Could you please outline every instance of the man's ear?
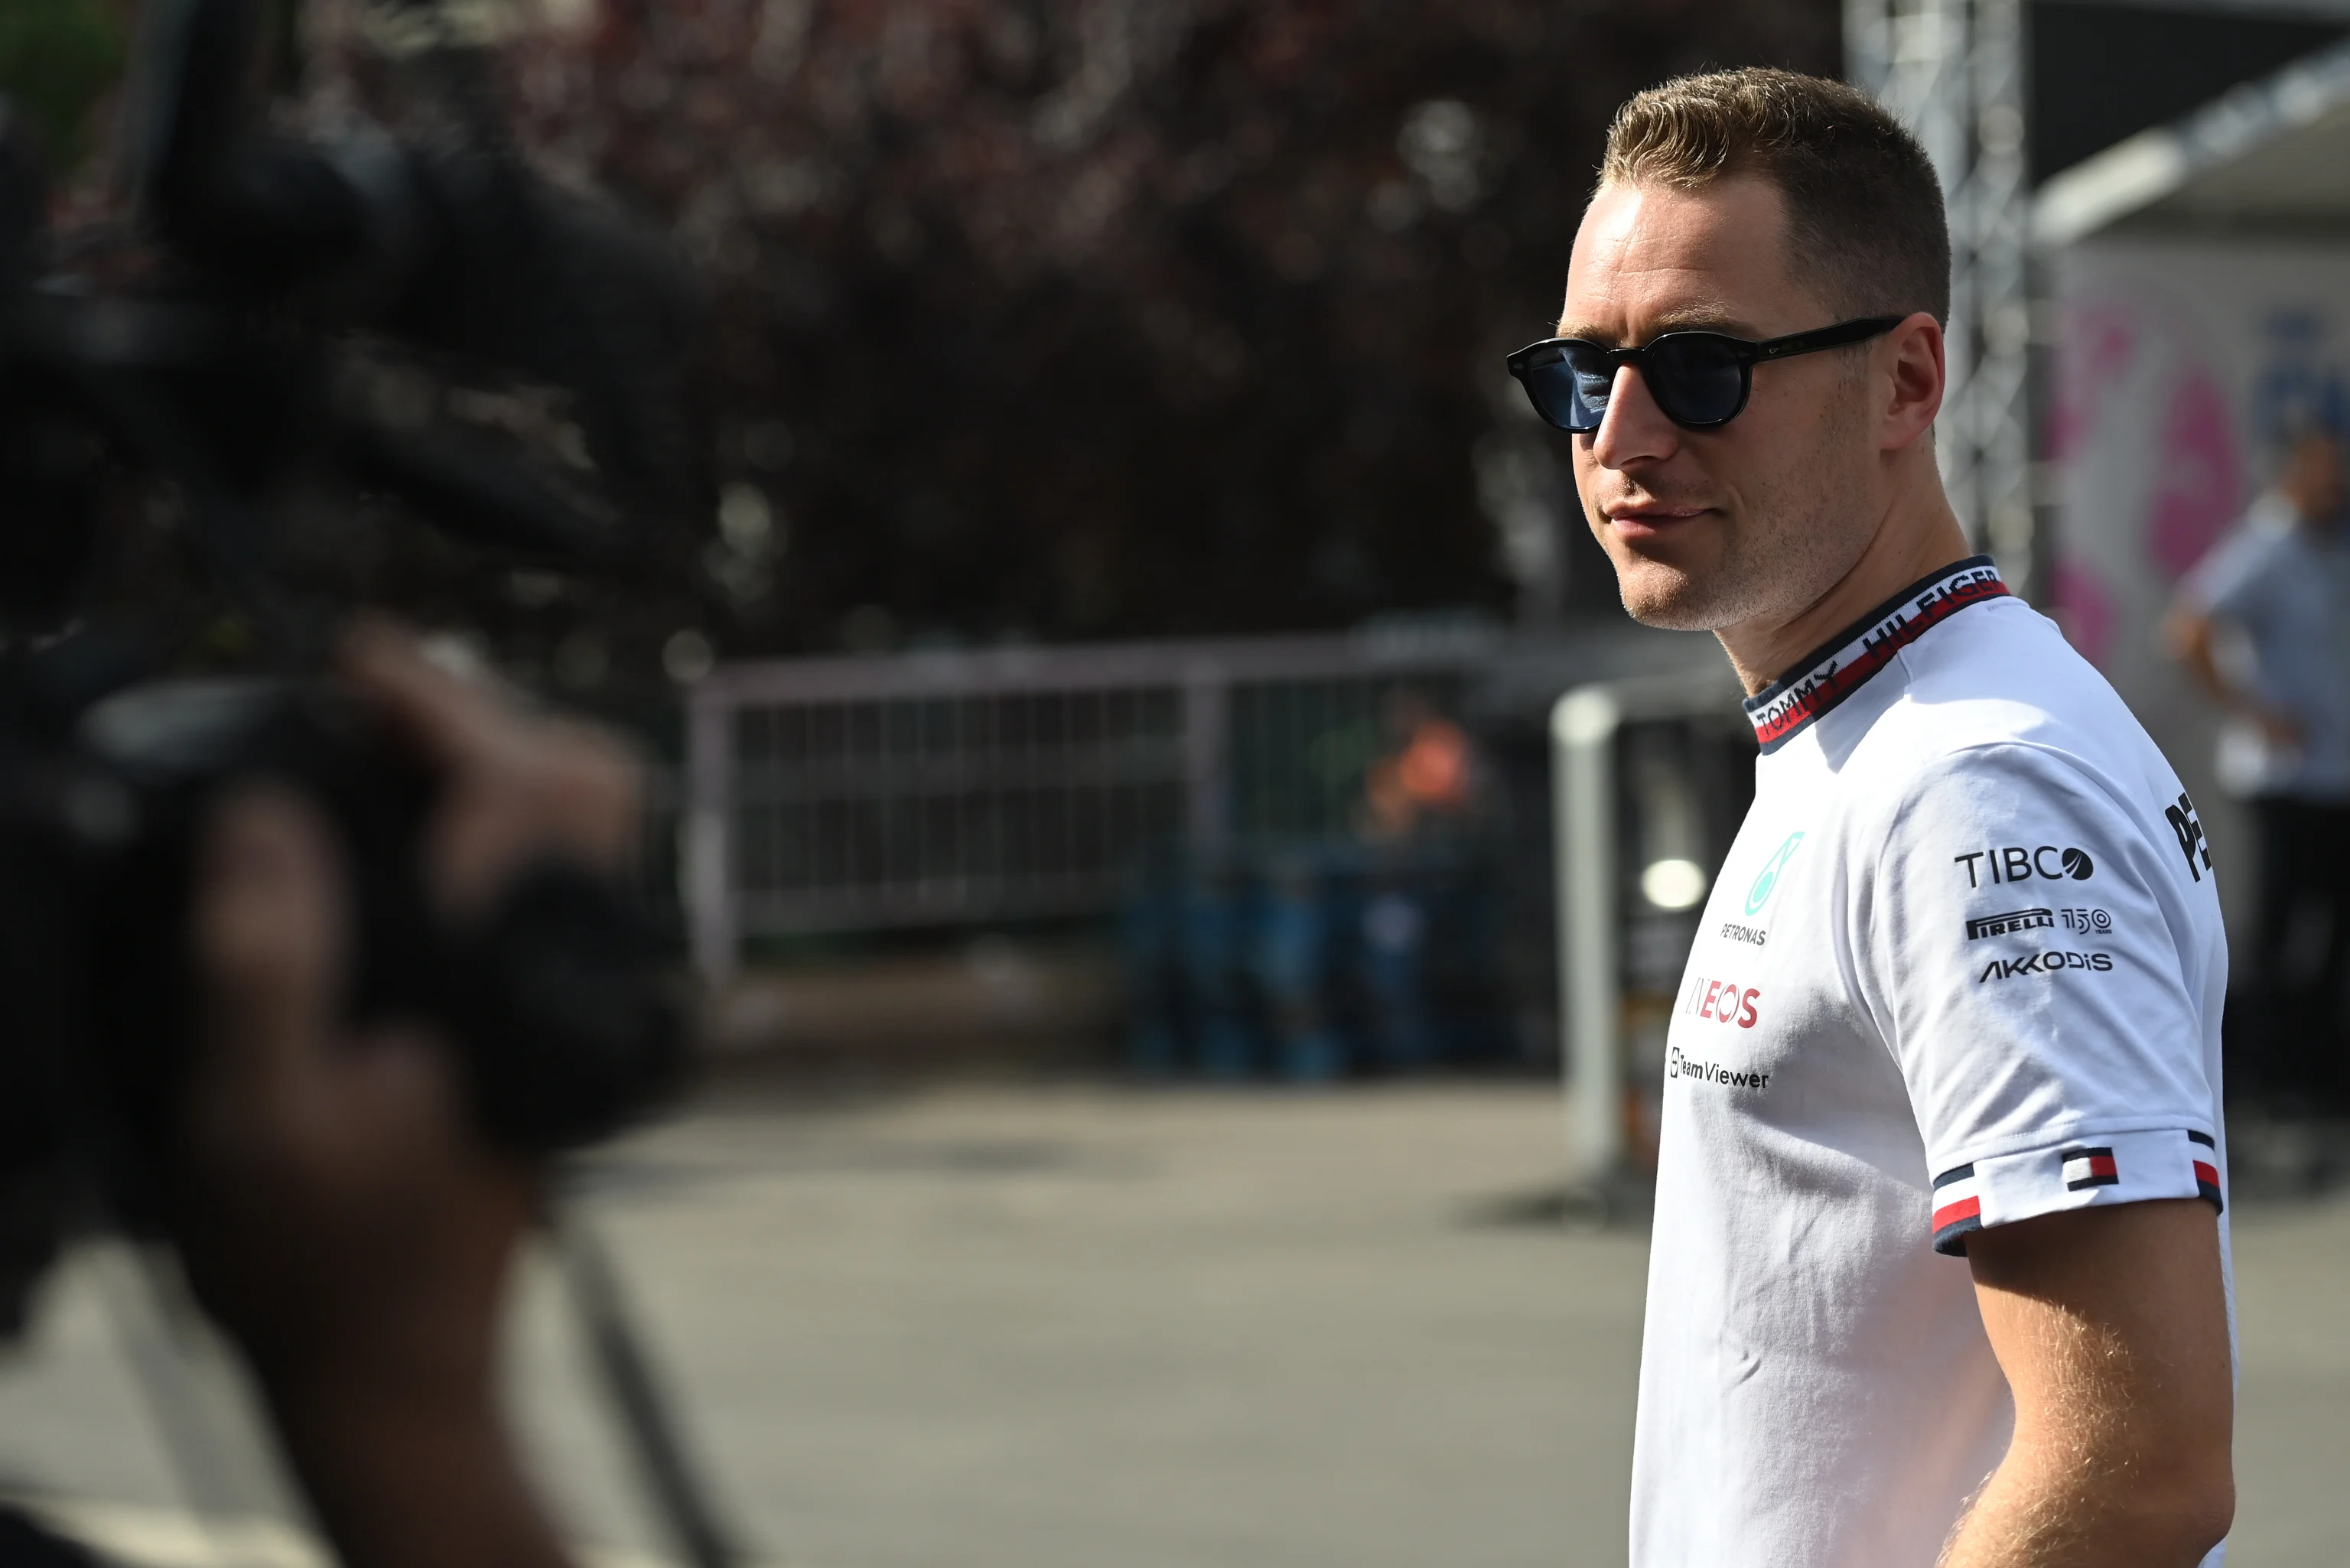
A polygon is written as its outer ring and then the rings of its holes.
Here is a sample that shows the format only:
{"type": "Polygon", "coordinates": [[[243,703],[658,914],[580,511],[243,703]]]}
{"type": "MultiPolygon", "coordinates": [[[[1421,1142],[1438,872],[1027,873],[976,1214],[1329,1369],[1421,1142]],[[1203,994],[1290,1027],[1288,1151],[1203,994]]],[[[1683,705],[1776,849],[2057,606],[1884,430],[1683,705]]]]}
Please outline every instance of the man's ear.
{"type": "Polygon", "coordinates": [[[1914,312],[1889,332],[1877,351],[1889,358],[1891,371],[1888,396],[1881,407],[1880,447],[1887,452],[1904,450],[1930,432],[1940,407],[1946,386],[1945,340],[1942,327],[1929,312],[1914,312]]]}

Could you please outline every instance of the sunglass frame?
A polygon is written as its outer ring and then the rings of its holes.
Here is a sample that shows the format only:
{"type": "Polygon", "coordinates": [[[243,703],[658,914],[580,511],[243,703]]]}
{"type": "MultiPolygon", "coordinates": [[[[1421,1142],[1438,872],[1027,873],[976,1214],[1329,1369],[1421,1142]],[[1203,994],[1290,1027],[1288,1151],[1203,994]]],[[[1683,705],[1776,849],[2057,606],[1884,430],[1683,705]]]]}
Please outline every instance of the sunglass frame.
{"type": "Polygon", "coordinates": [[[1505,361],[1512,375],[1520,382],[1539,417],[1554,428],[1575,434],[1595,434],[1606,415],[1583,427],[1554,419],[1527,379],[1529,372],[1564,359],[1566,347],[1586,348],[1602,357],[1610,367],[1610,380],[1627,364],[1639,367],[1659,409],[1682,429],[1711,430],[1726,425],[1742,413],[1751,399],[1754,364],[1865,342],[1881,335],[1908,318],[1905,316],[1883,316],[1850,319],[1824,327],[1760,341],[1702,329],[1672,330],[1633,348],[1610,348],[1587,339],[1554,337],[1531,344],[1510,354],[1505,361]],[[1719,419],[1695,420],[1681,418],[1648,372],[1646,359],[1659,346],[1697,337],[1727,345],[1740,371],[1740,391],[1734,407],[1719,419]],[[1554,351],[1549,358],[1536,359],[1545,351],[1554,351]]]}

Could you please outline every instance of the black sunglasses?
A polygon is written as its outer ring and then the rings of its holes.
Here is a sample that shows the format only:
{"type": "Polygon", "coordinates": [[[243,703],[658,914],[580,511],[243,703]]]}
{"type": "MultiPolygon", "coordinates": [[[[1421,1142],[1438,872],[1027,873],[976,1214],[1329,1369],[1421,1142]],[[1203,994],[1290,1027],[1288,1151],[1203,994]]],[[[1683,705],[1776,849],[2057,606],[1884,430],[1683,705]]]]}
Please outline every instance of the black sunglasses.
{"type": "Polygon", "coordinates": [[[1551,426],[1575,433],[1594,433],[1604,420],[1618,367],[1638,364],[1651,396],[1667,417],[1686,429],[1713,429],[1727,423],[1742,410],[1751,396],[1752,366],[1759,363],[1866,341],[1897,327],[1906,317],[1889,316],[1851,320],[1818,329],[1758,342],[1705,330],[1668,331],[1640,348],[1612,348],[1581,338],[1554,338],[1523,348],[1507,357],[1508,369],[1520,380],[1538,414],[1551,426]]]}

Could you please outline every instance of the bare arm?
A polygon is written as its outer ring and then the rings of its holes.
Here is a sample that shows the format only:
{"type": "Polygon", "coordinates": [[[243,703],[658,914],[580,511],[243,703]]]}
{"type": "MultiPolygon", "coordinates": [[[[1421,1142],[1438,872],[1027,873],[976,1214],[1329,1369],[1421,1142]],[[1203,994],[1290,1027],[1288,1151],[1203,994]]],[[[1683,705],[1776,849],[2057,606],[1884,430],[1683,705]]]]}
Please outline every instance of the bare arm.
{"type": "Polygon", "coordinates": [[[1942,1568],[2193,1568],[2226,1533],[2235,1507],[2231,1466],[2232,1376],[2215,1213],[2201,1200],[2175,1199],[2075,1210],[1979,1231],[1967,1239],[1981,1317],[2013,1394],[2017,1423],[2010,1449],[1947,1545],[1942,1568]]]}
{"type": "MultiPolygon", "coordinates": [[[[206,1005],[183,1135],[182,1251],[199,1296],[245,1352],[302,1486],[348,1568],[564,1568],[569,1559],[525,1477],[497,1407],[497,1329],[509,1265],[538,1203],[536,1170],[473,1137],[446,1044],[422,1026],[350,1029],[338,1021],[352,924],[338,843],[319,812],[286,789],[255,784],[222,802],[202,847],[193,946],[206,1005]]],[[[483,907],[515,867],[537,853],[564,853],[592,867],[624,865],[636,819],[634,772],[619,747],[586,731],[516,714],[428,666],[403,637],[380,630],[353,639],[347,670],[443,774],[443,799],[427,849],[432,888],[453,917],[483,907]]]]}
{"type": "Polygon", "coordinates": [[[2165,624],[2165,634],[2172,650],[2199,686],[2230,710],[2252,718],[2273,740],[2290,743],[2299,740],[2299,725],[2287,715],[2277,712],[2254,694],[2230,681],[2214,658],[2215,623],[2213,617],[2183,604],[2173,608],[2165,624]]]}

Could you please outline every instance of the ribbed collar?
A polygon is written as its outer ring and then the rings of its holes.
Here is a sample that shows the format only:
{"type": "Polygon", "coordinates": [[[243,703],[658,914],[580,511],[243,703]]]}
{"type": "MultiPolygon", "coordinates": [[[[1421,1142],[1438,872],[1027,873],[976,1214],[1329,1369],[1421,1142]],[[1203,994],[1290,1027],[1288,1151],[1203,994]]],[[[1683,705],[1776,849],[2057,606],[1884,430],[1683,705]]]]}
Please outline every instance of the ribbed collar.
{"type": "Polygon", "coordinates": [[[1761,750],[1767,754],[1853,695],[1901,649],[1934,626],[1970,605],[2010,594],[1988,555],[1960,561],[1916,582],[1891,597],[1793,667],[1792,672],[1744,702],[1761,750]]]}

